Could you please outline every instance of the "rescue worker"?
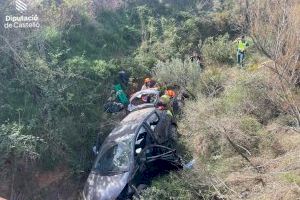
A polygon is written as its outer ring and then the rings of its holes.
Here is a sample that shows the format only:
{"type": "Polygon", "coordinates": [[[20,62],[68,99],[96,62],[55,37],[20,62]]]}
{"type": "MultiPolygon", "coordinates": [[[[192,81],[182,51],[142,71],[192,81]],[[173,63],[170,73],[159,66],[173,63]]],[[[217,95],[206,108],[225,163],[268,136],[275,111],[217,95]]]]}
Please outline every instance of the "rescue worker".
{"type": "Polygon", "coordinates": [[[158,82],[155,86],[156,89],[160,92],[160,96],[164,94],[165,94],[165,92],[167,89],[167,84],[164,82],[158,82]]]}
{"type": "Polygon", "coordinates": [[[122,88],[123,87],[119,84],[115,84],[117,85],[114,85],[114,91],[116,92],[116,96],[117,98],[120,102],[121,103],[126,106],[129,104],[129,99],[128,99],[126,94],[122,88]]]}
{"type": "Polygon", "coordinates": [[[141,89],[142,90],[149,89],[150,88],[150,84],[151,80],[150,78],[145,78],[144,83],[144,84],[141,89]]]}
{"type": "Polygon", "coordinates": [[[129,79],[129,84],[127,92],[127,94],[133,94],[137,91],[139,90],[139,86],[137,82],[138,82],[136,79],[132,78],[129,79]]]}
{"type": "Polygon", "coordinates": [[[105,112],[110,113],[115,113],[119,112],[124,109],[124,105],[120,103],[118,103],[114,97],[110,97],[106,100],[108,101],[104,104],[104,108],[105,112]]]}
{"type": "Polygon", "coordinates": [[[121,70],[120,70],[118,74],[119,76],[120,83],[123,87],[127,87],[129,82],[129,76],[127,72],[123,69],[121,70]]]}
{"type": "Polygon", "coordinates": [[[201,56],[201,55],[194,51],[190,57],[191,62],[196,62],[199,66],[202,70],[204,66],[202,57],[201,56]]]}
{"type": "Polygon", "coordinates": [[[237,53],[237,62],[242,68],[244,64],[245,54],[246,48],[250,45],[246,42],[245,37],[246,36],[242,36],[241,39],[238,40],[237,53]]]}
{"type": "Polygon", "coordinates": [[[169,89],[165,91],[165,94],[169,96],[170,98],[170,104],[169,102],[171,109],[172,107],[172,113],[177,114],[178,114],[180,110],[179,105],[178,99],[176,95],[175,91],[174,91],[170,89],[169,89]]]}
{"type": "Polygon", "coordinates": [[[173,110],[170,104],[171,101],[170,96],[169,96],[165,94],[161,96],[158,103],[157,103],[156,107],[161,110],[166,110],[168,115],[172,116],[171,117],[173,116],[172,112],[173,110]]]}
{"type": "Polygon", "coordinates": [[[171,98],[174,98],[176,94],[173,90],[169,89],[170,90],[166,90],[165,93],[167,95],[171,98]]]}
{"type": "Polygon", "coordinates": [[[141,89],[142,90],[153,88],[155,87],[156,83],[155,81],[150,78],[146,78],[144,81],[144,84],[141,89]]]}

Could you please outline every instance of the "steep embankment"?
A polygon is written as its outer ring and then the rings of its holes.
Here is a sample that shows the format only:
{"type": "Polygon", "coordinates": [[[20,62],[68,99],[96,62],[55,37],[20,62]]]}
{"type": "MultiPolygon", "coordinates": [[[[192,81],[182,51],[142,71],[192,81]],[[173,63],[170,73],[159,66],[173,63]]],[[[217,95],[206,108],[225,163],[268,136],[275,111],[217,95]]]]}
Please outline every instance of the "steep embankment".
{"type": "MultiPolygon", "coordinates": [[[[292,126],[295,125],[291,116],[287,115],[279,101],[276,97],[276,82],[268,69],[264,66],[250,70],[228,69],[223,69],[219,72],[223,74],[222,76],[215,75],[210,77],[215,80],[218,77],[222,77],[223,92],[216,97],[200,97],[197,101],[189,102],[185,108],[185,114],[180,124],[180,130],[187,141],[192,143],[194,155],[198,158],[198,166],[207,170],[209,176],[213,177],[215,186],[215,190],[219,197],[223,197],[227,199],[299,199],[300,191],[300,140],[299,129],[292,126]]],[[[208,71],[206,73],[212,73],[208,71]]]]}
{"type": "MultiPolygon", "coordinates": [[[[240,69],[236,67],[208,67],[198,77],[193,90],[198,96],[196,100],[189,100],[186,104],[179,123],[179,131],[182,136],[180,140],[190,150],[197,161],[194,169],[171,174],[154,180],[152,186],[143,193],[144,199],[167,199],[171,197],[175,199],[249,199],[253,200],[260,199],[283,199],[287,200],[300,198],[300,134],[293,117],[287,114],[285,103],[279,100],[278,93],[278,83],[267,65],[272,63],[260,60],[260,64],[249,61],[246,69],[240,69]]],[[[184,70],[185,74],[181,74],[179,69],[177,73],[184,77],[190,76],[189,72],[195,70],[189,67],[184,70]]],[[[178,69],[175,61],[167,66],[160,65],[161,72],[173,65],[178,69]]],[[[163,77],[163,72],[157,75],[163,77]]],[[[177,78],[172,75],[172,79],[177,78]]]]}

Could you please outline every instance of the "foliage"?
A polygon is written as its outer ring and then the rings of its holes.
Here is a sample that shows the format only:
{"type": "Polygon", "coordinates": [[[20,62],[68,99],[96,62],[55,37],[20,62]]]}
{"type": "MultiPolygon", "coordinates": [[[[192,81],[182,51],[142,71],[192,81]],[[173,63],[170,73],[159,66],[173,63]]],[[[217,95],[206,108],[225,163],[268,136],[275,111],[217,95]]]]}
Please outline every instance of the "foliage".
{"type": "Polygon", "coordinates": [[[295,117],[298,126],[300,126],[300,106],[297,100],[297,94],[294,93],[299,82],[299,60],[300,52],[299,54],[300,43],[299,36],[300,22],[296,16],[299,16],[300,5],[299,1],[294,0],[273,2],[265,0],[261,1],[250,1],[246,1],[247,10],[245,22],[254,41],[254,42],[261,53],[268,57],[273,63],[267,66],[274,73],[274,77],[276,77],[279,87],[278,88],[278,96],[284,104],[288,104],[288,112],[295,117]]]}
{"type": "Polygon", "coordinates": [[[300,183],[300,175],[292,172],[288,172],[290,173],[286,173],[281,175],[282,179],[283,179],[288,182],[290,183],[294,183],[298,185],[299,187],[300,183]]]}
{"type": "MultiPolygon", "coordinates": [[[[121,68],[127,70],[133,78],[139,79],[152,73],[159,80],[192,88],[196,88],[201,71],[198,65],[185,59],[194,51],[199,52],[203,41],[210,36],[216,36],[228,32],[229,14],[220,9],[212,9],[213,3],[209,0],[204,6],[202,1],[194,0],[184,1],[150,1],[142,0],[125,2],[124,6],[115,6],[113,1],[105,1],[111,9],[103,9],[92,3],[80,0],[33,2],[27,14],[39,14],[41,25],[40,29],[14,30],[7,30],[0,26],[0,106],[0,123],[1,129],[0,147],[3,154],[1,158],[0,167],[5,167],[5,160],[22,158],[35,160],[30,173],[34,173],[38,171],[51,170],[60,166],[65,166],[77,175],[82,171],[89,172],[92,160],[91,149],[96,139],[96,135],[100,132],[101,141],[110,130],[111,121],[119,121],[118,117],[105,114],[102,108],[108,97],[113,84],[118,81],[118,72],[121,68]]],[[[218,70],[204,73],[203,80],[209,87],[200,91],[206,94],[212,90],[217,90],[222,84],[223,79],[218,70]]],[[[5,2],[0,2],[0,19],[16,11],[13,7],[5,2]]],[[[17,177],[10,185],[23,178],[17,170],[11,177],[17,177]]],[[[20,184],[14,191],[26,193],[24,185],[20,184]]],[[[22,168],[25,161],[21,159],[15,168],[22,168]]],[[[37,182],[32,175],[32,182],[37,182]]]]}
{"type": "Polygon", "coordinates": [[[226,79],[223,73],[222,74],[222,70],[215,67],[207,69],[201,74],[200,81],[198,84],[198,88],[203,95],[212,97],[220,95],[220,93],[222,93],[224,89],[224,84],[226,79]]]}
{"type": "Polygon", "coordinates": [[[272,98],[270,94],[272,93],[272,87],[265,78],[264,80],[263,74],[257,75],[259,74],[254,74],[246,73],[239,78],[235,84],[235,86],[230,88],[224,93],[223,102],[224,102],[223,106],[227,113],[243,113],[253,115],[262,123],[266,123],[279,115],[279,108],[276,103],[276,99],[272,98]]]}
{"type": "Polygon", "coordinates": [[[98,13],[97,12],[96,21],[93,20],[82,15],[79,26],[72,26],[66,34],[66,43],[71,49],[70,54],[78,56],[84,54],[90,58],[94,59],[98,58],[105,59],[111,59],[115,56],[128,55],[137,45],[140,40],[140,35],[136,26],[130,25],[132,19],[130,17],[126,12],[122,12],[116,13],[112,11],[102,11],[98,13]]]}
{"type": "Polygon", "coordinates": [[[247,116],[246,116],[242,118],[240,124],[240,128],[245,134],[250,135],[257,135],[258,131],[262,128],[262,124],[258,122],[256,118],[247,116]]]}
{"type": "MultiPolygon", "coordinates": [[[[162,3],[157,1],[149,2],[144,1],[129,2],[127,7],[123,7],[118,10],[91,9],[92,4],[78,0],[70,0],[62,2],[51,1],[40,4],[33,2],[32,13],[38,13],[43,23],[39,30],[17,31],[13,34],[8,34],[4,28],[0,29],[1,41],[1,66],[5,66],[0,70],[1,100],[0,124],[4,124],[8,118],[11,124],[22,124],[23,128],[28,136],[32,135],[43,140],[43,145],[35,147],[36,152],[39,156],[39,166],[49,169],[66,160],[75,171],[89,168],[90,150],[99,129],[99,121],[103,116],[102,106],[106,99],[113,84],[117,79],[117,73],[120,68],[126,68],[134,78],[139,78],[152,72],[157,60],[162,60],[158,63],[165,71],[158,71],[157,75],[161,76],[162,80],[187,86],[195,84],[200,71],[198,67],[188,61],[182,62],[178,59],[169,60],[175,57],[183,57],[190,52],[190,48],[197,48],[199,42],[212,33],[214,28],[209,17],[204,19],[205,14],[196,17],[199,2],[193,0],[186,3],[169,1],[162,3]],[[176,80],[166,79],[169,72],[177,76],[176,80]],[[189,38],[185,36],[192,31],[189,38]]],[[[2,1],[1,16],[10,12],[10,7],[6,7],[2,1]]]]}
{"type": "Polygon", "coordinates": [[[39,154],[37,150],[37,146],[41,144],[43,141],[42,139],[36,136],[25,134],[24,135],[25,130],[24,126],[16,124],[17,123],[5,123],[7,124],[2,124],[0,128],[0,147],[1,153],[0,158],[1,161],[5,161],[6,159],[17,158],[27,160],[25,159],[34,160],[39,157],[39,154]]]}
{"type": "Polygon", "coordinates": [[[171,173],[167,175],[160,177],[153,181],[151,187],[142,192],[142,196],[141,199],[146,200],[153,200],[160,199],[164,200],[173,199],[179,200],[180,199],[208,199],[212,198],[217,197],[216,192],[213,188],[211,182],[207,176],[205,175],[203,171],[194,169],[190,171],[184,171],[176,173],[171,173]]]}
{"type": "Polygon", "coordinates": [[[207,38],[204,42],[202,49],[203,55],[207,63],[212,64],[218,64],[216,63],[225,64],[232,64],[234,60],[232,54],[233,56],[233,50],[234,46],[229,40],[229,36],[230,35],[226,34],[224,36],[212,37],[207,38]]]}
{"type": "MultiPolygon", "coordinates": [[[[250,150],[251,153],[258,153],[260,143],[265,139],[260,134],[263,124],[267,124],[276,118],[280,112],[278,107],[271,97],[272,89],[268,82],[263,74],[253,74],[253,72],[242,72],[235,70],[224,68],[222,76],[226,76],[227,73],[230,73],[230,78],[224,79],[221,85],[224,91],[215,97],[213,95],[201,96],[194,102],[188,102],[185,107],[182,121],[180,122],[179,129],[181,133],[187,136],[187,140],[191,141],[190,137],[194,138],[191,145],[196,153],[205,159],[212,161],[217,157],[229,157],[233,155],[235,150],[227,139],[229,138],[235,143],[243,147],[241,151],[250,150]],[[241,75],[236,75],[236,72],[241,73],[241,75]]],[[[206,69],[202,75],[206,74],[211,77],[210,69],[206,69]]],[[[203,88],[202,83],[200,80],[198,88],[203,88]]]]}
{"type": "Polygon", "coordinates": [[[199,78],[201,70],[199,66],[195,63],[192,62],[188,60],[182,61],[179,59],[175,59],[165,62],[161,62],[160,60],[153,70],[153,75],[155,79],[161,82],[165,82],[168,84],[174,85],[179,85],[185,87],[190,87],[194,86],[199,78]]]}
{"type": "MultiPolygon", "coordinates": [[[[170,14],[168,12],[162,14],[162,17],[156,13],[158,9],[163,3],[160,5],[156,5],[155,10],[153,8],[151,4],[137,7],[138,15],[141,24],[142,44],[135,53],[138,64],[142,66],[146,66],[151,69],[156,63],[159,60],[164,62],[172,58],[177,57],[183,59],[188,55],[191,55],[193,51],[200,53],[201,49],[202,43],[206,38],[219,35],[228,32],[233,33],[232,29],[228,29],[228,28],[232,22],[228,19],[233,19],[233,12],[229,12],[233,9],[233,3],[221,3],[224,10],[220,9],[210,11],[204,10],[199,11],[199,9],[207,6],[209,9],[209,0],[205,3],[197,1],[189,1],[182,7],[190,7],[189,10],[180,9],[180,10],[170,14]],[[219,15],[227,17],[217,17],[219,15]]],[[[176,1],[168,4],[173,5],[177,3],[176,1]]]]}

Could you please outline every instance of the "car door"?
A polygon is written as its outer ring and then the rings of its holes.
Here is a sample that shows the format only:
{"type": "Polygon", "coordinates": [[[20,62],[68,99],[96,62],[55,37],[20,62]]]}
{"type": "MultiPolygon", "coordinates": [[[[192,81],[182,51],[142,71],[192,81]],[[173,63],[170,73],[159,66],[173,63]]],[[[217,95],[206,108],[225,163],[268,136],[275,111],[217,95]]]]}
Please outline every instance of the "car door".
{"type": "Polygon", "coordinates": [[[171,122],[171,119],[168,114],[164,111],[155,111],[146,119],[146,123],[149,127],[153,133],[154,136],[158,144],[161,144],[167,141],[168,139],[168,133],[167,131],[169,126],[171,122]]]}
{"type": "Polygon", "coordinates": [[[134,152],[134,166],[135,164],[134,169],[132,180],[135,184],[140,184],[138,183],[144,182],[144,178],[143,174],[146,168],[146,166],[141,162],[140,155],[146,147],[152,144],[153,144],[154,139],[152,137],[149,129],[146,124],[142,124],[142,125],[139,129],[137,135],[135,139],[134,152]]]}

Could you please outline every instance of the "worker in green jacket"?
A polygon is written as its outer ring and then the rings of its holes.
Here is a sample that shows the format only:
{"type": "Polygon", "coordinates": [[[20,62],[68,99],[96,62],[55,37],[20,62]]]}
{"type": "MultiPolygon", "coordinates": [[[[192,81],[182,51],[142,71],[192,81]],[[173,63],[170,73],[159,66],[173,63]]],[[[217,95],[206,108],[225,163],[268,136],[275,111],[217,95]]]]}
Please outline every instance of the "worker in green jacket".
{"type": "Polygon", "coordinates": [[[243,67],[244,63],[245,55],[246,48],[250,45],[246,42],[245,37],[246,36],[242,36],[238,41],[237,52],[237,63],[241,66],[243,67]]]}
{"type": "Polygon", "coordinates": [[[122,88],[123,87],[119,84],[115,84],[117,85],[114,85],[114,90],[116,93],[116,95],[118,99],[120,102],[121,103],[125,106],[127,106],[129,104],[129,100],[128,100],[127,96],[122,88]]]}
{"type": "Polygon", "coordinates": [[[172,117],[173,117],[173,109],[171,105],[170,106],[171,101],[170,96],[169,96],[166,94],[165,94],[161,96],[158,103],[156,104],[156,108],[158,108],[160,110],[166,110],[167,114],[172,117]]]}

